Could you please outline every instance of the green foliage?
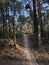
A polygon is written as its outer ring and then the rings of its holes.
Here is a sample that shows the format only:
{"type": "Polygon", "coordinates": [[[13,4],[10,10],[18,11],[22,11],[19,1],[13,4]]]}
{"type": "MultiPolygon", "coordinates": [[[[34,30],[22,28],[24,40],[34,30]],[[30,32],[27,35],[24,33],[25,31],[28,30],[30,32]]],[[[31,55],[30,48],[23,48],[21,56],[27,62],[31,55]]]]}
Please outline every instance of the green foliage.
{"type": "Polygon", "coordinates": [[[45,29],[44,32],[47,36],[49,33],[49,29],[45,29]]]}
{"type": "Polygon", "coordinates": [[[12,9],[14,13],[14,11],[19,13],[20,13],[20,12],[23,7],[23,6],[22,2],[15,0],[10,0],[9,4],[11,9],[11,11],[12,9]]]}
{"type": "Polygon", "coordinates": [[[18,18],[18,21],[21,25],[25,23],[27,19],[24,15],[20,15],[18,18]]]}

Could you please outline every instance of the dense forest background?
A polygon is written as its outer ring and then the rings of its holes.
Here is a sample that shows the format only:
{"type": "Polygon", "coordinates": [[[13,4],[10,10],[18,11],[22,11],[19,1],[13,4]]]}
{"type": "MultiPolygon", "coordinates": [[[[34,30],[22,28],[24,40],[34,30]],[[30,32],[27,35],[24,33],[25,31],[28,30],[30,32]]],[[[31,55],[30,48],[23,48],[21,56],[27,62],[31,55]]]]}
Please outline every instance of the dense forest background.
{"type": "MultiPolygon", "coordinates": [[[[7,55],[9,59],[10,56],[10,60],[12,57],[13,59],[13,55],[11,54],[15,54],[14,56],[17,55],[16,58],[20,55],[20,56],[20,58],[23,53],[18,55],[18,51],[19,53],[23,52],[25,52],[27,51],[22,50],[24,51],[21,50],[23,46],[23,49],[26,48],[28,50],[30,50],[28,51],[33,53],[30,53],[35,55],[35,58],[39,64],[44,65],[49,65],[49,54],[48,56],[49,52],[49,0],[0,0],[0,57],[2,57],[2,55],[6,56],[7,55]],[[11,53],[9,52],[13,52],[14,53],[11,53]],[[43,61],[43,62],[41,61],[42,59],[43,61]],[[14,50],[15,52],[12,51],[14,50]],[[9,55],[7,54],[9,53],[9,55]],[[5,52],[5,55],[4,54],[5,52]]],[[[30,54],[27,52],[28,53],[30,57],[30,54]]],[[[20,64],[22,65],[26,64],[24,63],[25,64],[20,64]]],[[[2,65],[2,60],[1,63],[2,65]]],[[[22,58],[24,58],[23,56],[22,58]]],[[[33,65],[33,63],[31,64],[33,65]]]]}

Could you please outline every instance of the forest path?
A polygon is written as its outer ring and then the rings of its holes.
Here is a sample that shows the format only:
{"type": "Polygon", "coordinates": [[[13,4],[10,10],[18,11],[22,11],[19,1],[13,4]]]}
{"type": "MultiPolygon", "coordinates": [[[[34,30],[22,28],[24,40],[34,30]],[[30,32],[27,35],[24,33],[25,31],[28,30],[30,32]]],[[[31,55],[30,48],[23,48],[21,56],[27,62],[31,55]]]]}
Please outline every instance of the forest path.
{"type": "Polygon", "coordinates": [[[4,54],[5,52],[2,53],[3,56],[0,56],[0,65],[39,65],[36,60],[34,53],[34,51],[31,52],[29,46],[29,40],[27,35],[24,35],[24,43],[22,44],[25,44],[25,47],[20,46],[22,45],[16,44],[17,49],[14,49],[10,50],[9,54],[7,51],[6,53],[8,54],[4,54]]]}
{"type": "Polygon", "coordinates": [[[26,58],[30,60],[29,63],[29,65],[38,65],[38,64],[34,56],[30,50],[29,44],[29,40],[27,35],[24,35],[24,36],[25,48],[27,48],[28,52],[25,54],[27,55],[26,58]]]}
{"type": "Polygon", "coordinates": [[[24,42],[25,48],[22,47],[18,45],[16,45],[17,47],[22,53],[24,57],[25,58],[29,60],[30,61],[26,62],[28,64],[25,64],[23,60],[22,62],[22,65],[23,65],[23,62],[24,64],[25,65],[39,65],[37,62],[35,56],[34,58],[34,53],[31,52],[29,46],[29,42],[28,35],[24,35],[24,42]]]}

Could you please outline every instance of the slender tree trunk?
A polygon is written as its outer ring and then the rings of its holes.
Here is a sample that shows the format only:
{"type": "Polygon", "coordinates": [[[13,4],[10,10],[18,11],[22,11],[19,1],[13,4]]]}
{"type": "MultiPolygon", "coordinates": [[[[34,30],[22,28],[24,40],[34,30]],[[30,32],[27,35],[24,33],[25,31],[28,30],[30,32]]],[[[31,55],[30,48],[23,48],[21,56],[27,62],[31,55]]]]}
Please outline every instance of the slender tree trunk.
{"type": "Polygon", "coordinates": [[[5,28],[5,19],[4,14],[3,7],[1,7],[1,11],[3,22],[3,37],[4,39],[4,34],[5,30],[4,32],[5,28]]]}
{"type": "Polygon", "coordinates": [[[15,47],[16,49],[16,32],[15,21],[13,21],[13,38],[15,47]]]}
{"type": "Polygon", "coordinates": [[[8,25],[8,40],[10,37],[10,28],[11,30],[10,23],[10,19],[9,12],[9,8],[7,6],[8,11],[7,15],[8,25]]]}
{"type": "Polygon", "coordinates": [[[42,17],[42,14],[40,14],[40,18],[41,18],[40,20],[41,24],[40,22],[41,32],[41,37],[43,37],[43,32],[44,34],[43,29],[42,17]]]}
{"type": "Polygon", "coordinates": [[[6,4],[5,9],[6,14],[5,17],[5,38],[7,38],[7,6],[6,4]]]}
{"type": "MultiPolygon", "coordinates": [[[[14,19],[13,24],[13,38],[15,47],[16,49],[16,30],[15,21],[14,19]]],[[[13,16],[15,20],[15,18],[16,10],[15,5],[15,1],[14,3],[14,13],[13,16]]]]}
{"type": "Polygon", "coordinates": [[[11,30],[10,21],[9,19],[9,39],[10,37],[11,31],[10,33],[11,30]]]}

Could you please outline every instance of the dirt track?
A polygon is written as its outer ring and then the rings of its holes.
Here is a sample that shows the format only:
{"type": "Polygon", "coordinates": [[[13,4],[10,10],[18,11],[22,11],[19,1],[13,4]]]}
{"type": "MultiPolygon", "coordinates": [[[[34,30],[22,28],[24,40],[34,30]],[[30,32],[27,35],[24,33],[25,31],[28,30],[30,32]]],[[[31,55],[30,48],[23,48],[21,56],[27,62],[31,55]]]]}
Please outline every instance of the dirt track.
{"type": "Polygon", "coordinates": [[[48,59],[49,56],[48,55],[47,53],[44,57],[44,53],[43,56],[41,53],[42,57],[41,55],[43,62],[41,61],[40,60],[39,58],[39,62],[41,63],[38,64],[37,59],[40,54],[36,51],[32,50],[32,52],[29,47],[29,43],[28,36],[26,35],[24,35],[24,43],[25,47],[22,47],[22,46],[18,44],[16,45],[17,49],[15,49],[13,48],[1,51],[0,52],[0,65],[45,65],[49,65],[48,59]],[[45,61],[43,59],[43,58],[47,58],[45,61]],[[42,63],[44,62],[45,64],[42,63]],[[37,57],[37,58],[36,59],[36,57],[37,57]],[[46,62],[46,63],[45,63],[45,62],[46,62]],[[48,62],[48,63],[47,63],[47,62],[48,62]]]}

